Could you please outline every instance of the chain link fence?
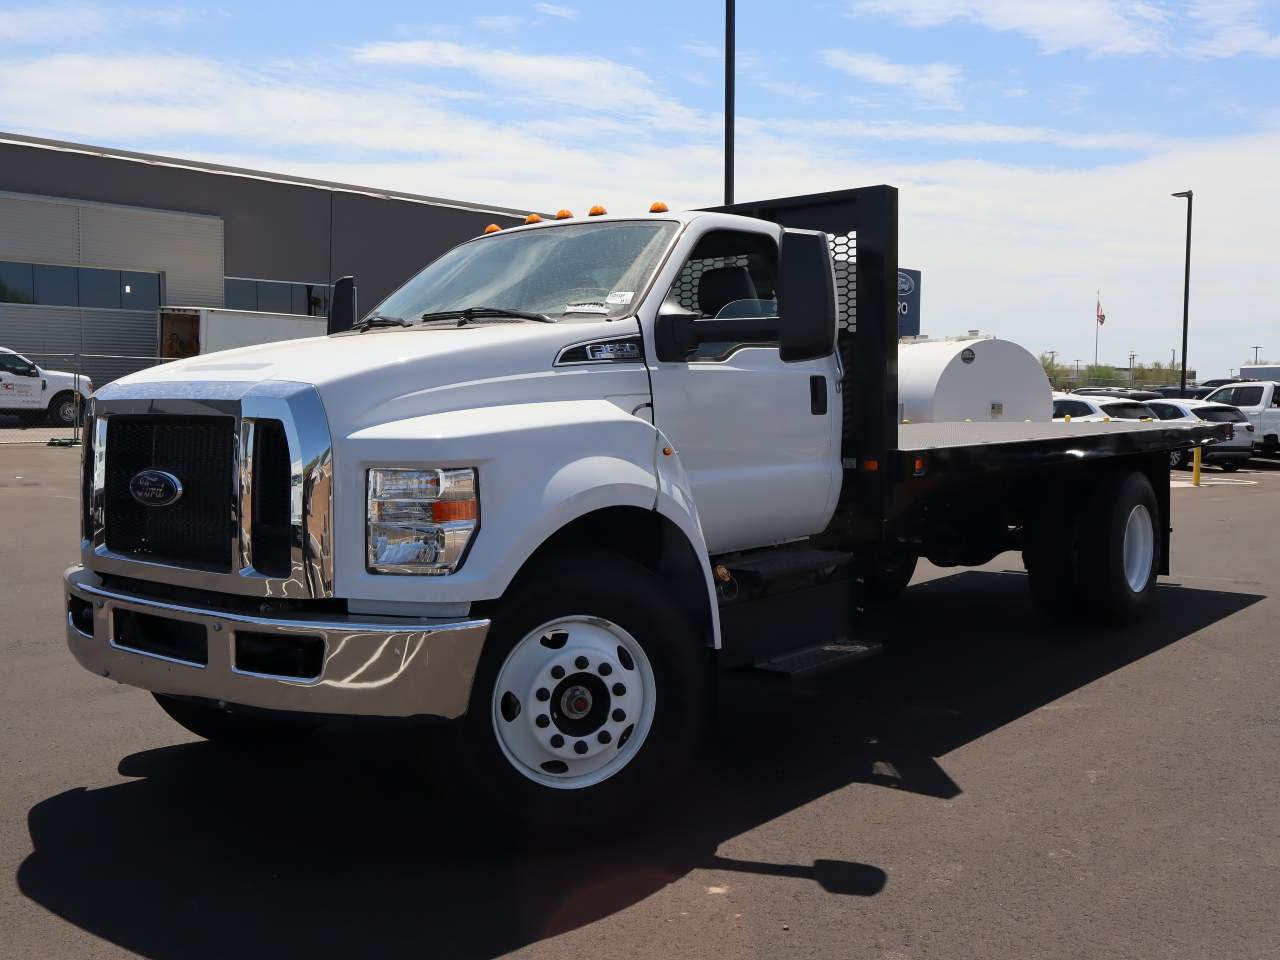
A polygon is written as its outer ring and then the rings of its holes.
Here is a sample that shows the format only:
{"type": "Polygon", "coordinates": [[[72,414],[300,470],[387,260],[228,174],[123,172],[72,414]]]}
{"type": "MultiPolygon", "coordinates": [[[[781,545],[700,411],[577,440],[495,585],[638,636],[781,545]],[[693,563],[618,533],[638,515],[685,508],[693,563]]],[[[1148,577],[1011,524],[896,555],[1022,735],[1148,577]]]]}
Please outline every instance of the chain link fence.
{"type": "Polygon", "coordinates": [[[21,444],[74,445],[79,444],[84,402],[95,390],[120,377],[167,361],[152,357],[104,354],[0,352],[0,445],[21,444]]]}

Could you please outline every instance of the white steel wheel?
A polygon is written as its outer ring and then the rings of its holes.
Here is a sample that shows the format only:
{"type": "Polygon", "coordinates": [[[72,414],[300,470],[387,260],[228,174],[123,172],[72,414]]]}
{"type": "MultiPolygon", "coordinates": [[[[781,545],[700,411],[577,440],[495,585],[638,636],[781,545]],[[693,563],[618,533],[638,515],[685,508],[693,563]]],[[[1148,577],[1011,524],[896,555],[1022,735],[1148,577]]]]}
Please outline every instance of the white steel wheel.
{"type": "Polygon", "coordinates": [[[1123,567],[1125,577],[1131,590],[1136,593],[1143,591],[1149,582],[1154,561],[1154,527],[1150,513],[1144,504],[1137,504],[1132,509],[1125,524],[1123,540],[1123,567]]]}
{"type": "Polygon", "coordinates": [[[620,625],[598,617],[576,614],[545,623],[521,637],[503,662],[492,691],[490,713],[496,740],[505,758],[520,774],[540,785],[562,790],[582,789],[598,784],[622,770],[638,754],[653,724],[657,698],[654,671],[642,646],[620,625]]]}

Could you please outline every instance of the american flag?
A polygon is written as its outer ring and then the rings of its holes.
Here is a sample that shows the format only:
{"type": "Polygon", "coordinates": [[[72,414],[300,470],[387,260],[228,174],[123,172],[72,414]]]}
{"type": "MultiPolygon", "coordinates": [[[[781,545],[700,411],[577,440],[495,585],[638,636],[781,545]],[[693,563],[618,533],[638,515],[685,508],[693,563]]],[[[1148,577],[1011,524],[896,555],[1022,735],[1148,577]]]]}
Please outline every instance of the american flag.
{"type": "Polygon", "coordinates": [[[1102,309],[1100,301],[1100,292],[1097,301],[1096,314],[1096,318],[1099,325],[1103,325],[1105,322],[1105,315],[1102,309]]]}

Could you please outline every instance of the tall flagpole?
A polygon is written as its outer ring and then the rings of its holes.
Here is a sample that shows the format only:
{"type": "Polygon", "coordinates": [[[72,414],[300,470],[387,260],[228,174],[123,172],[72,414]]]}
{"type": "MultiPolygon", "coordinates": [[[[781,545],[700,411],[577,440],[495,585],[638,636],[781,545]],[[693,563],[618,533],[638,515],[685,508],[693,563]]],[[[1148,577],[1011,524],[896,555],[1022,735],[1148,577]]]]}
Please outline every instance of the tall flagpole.
{"type": "Polygon", "coordinates": [[[1095,361],[1094,363],[1095,371],[1098,366],[1098,359],[1099,355],[1098,348],[1100,327],[1101,325],[1098,321],[1098,314],[1100,311],[1100,289],[1097,294],[1095,317],[1095,361]]]}

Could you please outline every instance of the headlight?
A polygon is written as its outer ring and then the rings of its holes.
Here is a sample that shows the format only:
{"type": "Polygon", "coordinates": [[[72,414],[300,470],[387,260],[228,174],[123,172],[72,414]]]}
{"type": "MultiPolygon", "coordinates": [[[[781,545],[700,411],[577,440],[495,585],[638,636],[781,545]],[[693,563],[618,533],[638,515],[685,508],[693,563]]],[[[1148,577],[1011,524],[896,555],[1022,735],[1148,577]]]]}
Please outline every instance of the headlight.
{"type": "Polygon", "coordinates": [[[456,570],[478,525],[478,505],[476,471],[472,468],[426,469],[373,468],[367,474],[367,566],[370,572],[409,575],[446,575],[456,570]]]}

